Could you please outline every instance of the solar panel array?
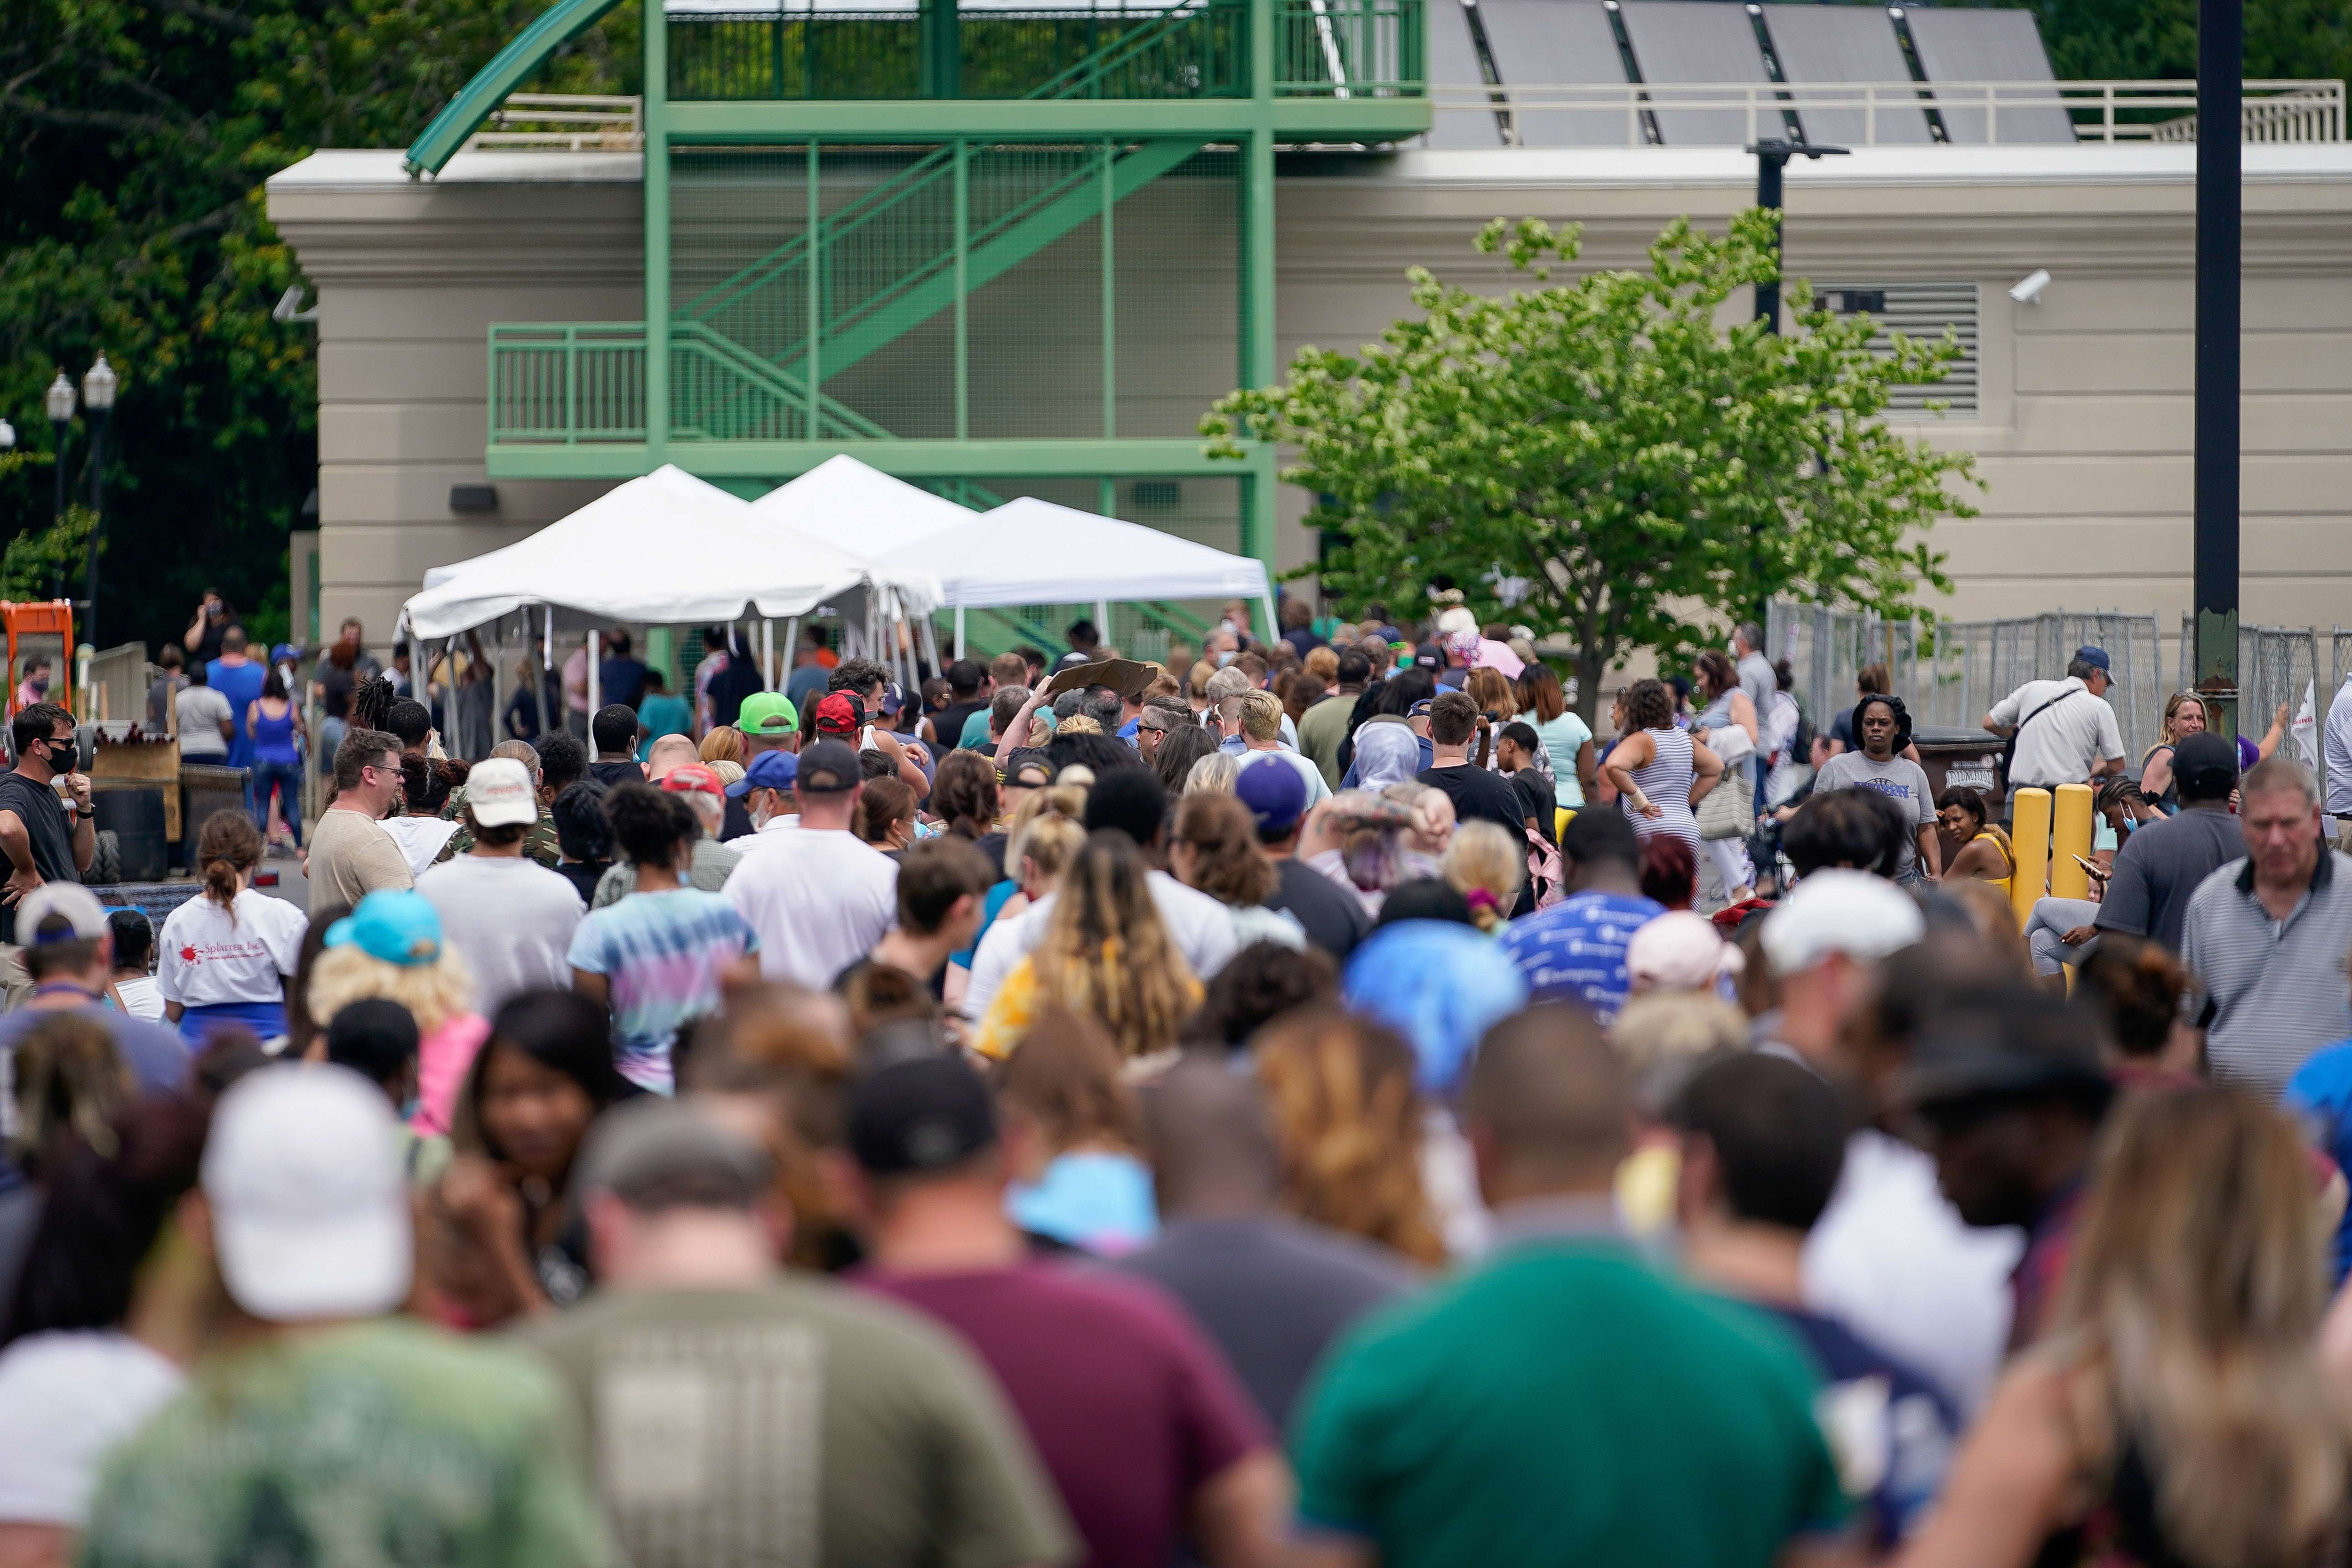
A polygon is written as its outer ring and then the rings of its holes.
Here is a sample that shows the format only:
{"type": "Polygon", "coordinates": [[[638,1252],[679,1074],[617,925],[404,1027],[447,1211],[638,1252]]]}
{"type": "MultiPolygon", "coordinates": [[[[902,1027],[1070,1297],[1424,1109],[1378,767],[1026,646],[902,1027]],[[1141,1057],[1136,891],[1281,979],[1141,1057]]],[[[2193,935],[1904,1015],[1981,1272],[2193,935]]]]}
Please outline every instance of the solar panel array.
{"type": "Polygon", "coordinates": [[[2067,110],[2054,102],[2000,105],[1990,126],[1982,91],[1936,92],[1937,84],[2054,83],[2032,14],[2023,10],[1816,4],[1745,5],[1730,0],[1432,0],[1432,83],[1456,89],[1484,82],[1495,87],[1498,113],[1441,112],[1429,145],[1442,147],[1528,146],[1739,145],[1755,134],[1797,137],[1814,144],[2071,142],[2076,139],[2067,110]],[[1788,106],[1768,89],[1761,124],[1743,108],[1716,101],[1677,108],[1672,88],[1688,85],[1793,89],[1788,106]],[[1802,89],[1852,83],[1911,86],[1864,106],[1864,94],[1817,94],[1835,100],[1803,102],[1802,89]],[[1564,94],[1557,89],[1631,87],[1669,89],[1633,101],[1613,93],[1564,94]]]}

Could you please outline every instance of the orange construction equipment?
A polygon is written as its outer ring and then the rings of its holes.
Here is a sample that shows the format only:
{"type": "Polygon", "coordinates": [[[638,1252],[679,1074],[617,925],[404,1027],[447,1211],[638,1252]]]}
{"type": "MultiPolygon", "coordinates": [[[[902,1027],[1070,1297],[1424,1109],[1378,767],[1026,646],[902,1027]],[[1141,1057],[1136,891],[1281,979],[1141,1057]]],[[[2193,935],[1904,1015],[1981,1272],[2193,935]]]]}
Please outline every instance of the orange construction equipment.
{"type": "Polygon", "coordinates": [[[0,601],[0,624],[5,627],[7,662],[5,679],[7,715],[11,717],[20,709],[19,689],[26,671],[26,659],[48,658],[51,666],[51,682],[45,700],[72,708],[75,670],[72,610],[67,600],[19,603],[0,601]]]}

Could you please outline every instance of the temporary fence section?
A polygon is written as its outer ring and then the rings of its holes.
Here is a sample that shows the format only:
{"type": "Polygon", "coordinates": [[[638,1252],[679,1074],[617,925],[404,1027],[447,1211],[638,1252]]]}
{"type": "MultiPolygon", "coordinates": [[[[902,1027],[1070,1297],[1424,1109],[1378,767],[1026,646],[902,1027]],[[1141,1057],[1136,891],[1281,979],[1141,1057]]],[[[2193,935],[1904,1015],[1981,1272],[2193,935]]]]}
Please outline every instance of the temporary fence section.
{"type": "MultiPolygon", "coordinates": [[[[2322,647],[2316,628],[2240,626],[2238,732],[2259,740],[2268,730],[2282,706],[2290,725],[2294,721],[2307,695],[2312,699],[2315,720],[2323,721],[2331,697],[2352,665],[2352,632],[2333,628],[2322,659],[2322,647]]],[[[2195,685],[2193,622],[2182,616],[2178,689],[2189,689],[2195,685]]]]}
{"type": "Polygon", "coordinates": [[[1800,702],[1823,729],[1835,710],[1853,704],[1859,672],[1868,665],[1885,665],[1892,693],[1903,700],[1916,727],[1977,729],[1991,706],[2030,680],[2063,679],[2074,650],[2086,645],[2103,647],[2110,657],[2114,684],[2107,700],[2115,710],[2128,757],[2135,759],[2156,742],[2168,686],[2157,616],[2119,612],[2053,612],[2028,617],[1926,623],[1778,601],[1770,608],[1767,642],[1771,657],[1791,661],[1800,702]]]}

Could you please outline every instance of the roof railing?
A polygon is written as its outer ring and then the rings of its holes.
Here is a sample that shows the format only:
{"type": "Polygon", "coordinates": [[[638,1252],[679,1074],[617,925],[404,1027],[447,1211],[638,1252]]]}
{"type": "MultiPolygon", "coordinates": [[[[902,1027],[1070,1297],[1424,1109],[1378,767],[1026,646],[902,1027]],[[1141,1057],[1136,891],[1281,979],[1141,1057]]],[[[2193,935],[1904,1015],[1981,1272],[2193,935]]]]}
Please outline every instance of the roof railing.
{"type": "MultiPolygon", "coordinates": [[[[1786,134],[1786,113],[1833,118],[1836,136],[1807,127],[1818,138],[1853,144],[1917,143],[1941,121],[1942,139],[1976,144],[2050,143],[2053,109],[2066,115],[2076,142],[2179,142],[2194,140],[2198,98],[2194,81],[2157,80],[1797,83],[1432,84],[1428,93],[1437,112],[1499,116],[1510,144],[1527,143],[1521,115],[1578,116],[1573,145],[1644,145],[1658,114],[1717,117],[1671,142],[1727,144],[1786,134]]],[[[2346,140],[2345,83],[2339,79],[2262,79],[2243,83],[2242,135],[2247,142],[2341,142],[2346,140]]]]}
{"type": "Polygon", "coordinates": [[[643,146],[642,99],[635,96],[515,92],[465,143],[466,150],[529,150],[567,152],[641,151],[643,146]]]}

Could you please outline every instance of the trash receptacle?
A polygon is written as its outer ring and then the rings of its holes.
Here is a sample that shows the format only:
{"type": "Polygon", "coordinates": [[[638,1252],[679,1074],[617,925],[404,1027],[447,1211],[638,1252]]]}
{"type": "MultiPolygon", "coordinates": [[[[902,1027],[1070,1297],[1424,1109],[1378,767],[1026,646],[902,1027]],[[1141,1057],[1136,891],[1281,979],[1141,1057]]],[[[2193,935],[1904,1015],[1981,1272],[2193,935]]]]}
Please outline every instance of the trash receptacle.
{"type": "Polygon", "coordinates": [[[244,811],[250,770],[216,765],[183,763],[180,775],[184,804],[182,817],[183,862],[192,864],[205,822],[216,812],[226,809],[244,811]]]}

